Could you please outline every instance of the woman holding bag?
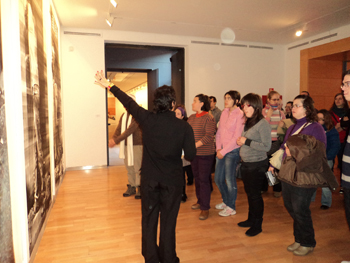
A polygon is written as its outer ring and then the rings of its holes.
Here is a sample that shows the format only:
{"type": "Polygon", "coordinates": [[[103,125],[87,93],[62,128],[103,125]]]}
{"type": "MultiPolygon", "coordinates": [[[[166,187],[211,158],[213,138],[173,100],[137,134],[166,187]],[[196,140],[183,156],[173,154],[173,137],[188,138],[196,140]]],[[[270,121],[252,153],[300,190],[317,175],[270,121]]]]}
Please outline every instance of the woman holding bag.
{"type": "MultiPolygon", "coordinates": [[[[317,188],[308,188],[292,185],[283,181],[282,182],[282,187],[283,189],[282,194],[285,206],[294,221],[293,225],[295,242],[287,247],[287,250],[295,254],[293,255],[304,256],[312,252],[316,244],[310,208],[311,199],[317,188]]],[[[283,143],[281,147],[283,150],[285,147],[285,143],[292,134],[301,134],[312,135],[326,146],[326,136],[323,127],[318,122],[318,118],[314,106],[313,100],[310,96],[302,95],[298,95],[293,102],[293,107],[292,111],[293,115],[297,122],[288,129],[283,143]]],[[[274,172],[274,168],[270,166],[269,171],[274,172]]],[[[286,155],[284,154],[284,159],[286,155]]]]}

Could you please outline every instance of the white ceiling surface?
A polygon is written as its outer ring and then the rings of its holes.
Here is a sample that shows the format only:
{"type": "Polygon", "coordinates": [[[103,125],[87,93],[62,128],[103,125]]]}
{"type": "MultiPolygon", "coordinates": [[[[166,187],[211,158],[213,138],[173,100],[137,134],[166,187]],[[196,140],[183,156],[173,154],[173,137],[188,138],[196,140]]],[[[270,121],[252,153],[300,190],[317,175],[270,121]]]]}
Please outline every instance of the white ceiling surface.
{"type": "Polygon", "coordinates": [[[288,44],[300,39],[308,37],[331,30],[350,23],[350,0],[210,0],[147,0],[117,0],[118,5],[115,10],[108,0],[53,0],[62,26],[67,27],[97,29],[105,29],[140,32],[166,34],[210,38],[220,38],[221,33],[224,28],[231,28],[235,33],[237,41],[260,42],[274,44],[288,44]],[[109,12],[115,17],[112,28],[108,26],[105,20],[109,12]],[[307,30],[299,39],[295,35],[295,30],[303,28],[307,30]]]}
{"type": "Polygon", "coordinates": [[[146,82],[147,82],[147,73],[124,72],[107,72],[107,78],[122,90],[126,92],[146,82]]]}

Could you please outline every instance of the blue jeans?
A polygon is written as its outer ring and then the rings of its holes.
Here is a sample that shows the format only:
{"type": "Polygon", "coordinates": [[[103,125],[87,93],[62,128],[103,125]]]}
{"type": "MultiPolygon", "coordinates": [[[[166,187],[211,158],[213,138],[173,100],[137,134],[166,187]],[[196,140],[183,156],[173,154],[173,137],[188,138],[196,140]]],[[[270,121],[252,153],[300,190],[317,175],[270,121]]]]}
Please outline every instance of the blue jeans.
{"type": "MultiPolygon", "coordinates": [[[[332,203],[332,194],[331,190],[327,187],[323,187],[325,188],[322,188],[322,191],[321,204],[326,206],[331,207],[332,203]]],[[[328,164],[331,169],[333,166],[333,160],[328,160],[328,164]]],[[[316,193],[316,191],[312,197],[311,201],[313,202],[315,201],[316,193]]]]}
{"type": "Polygon", "coordinates": [[[240,160],[239,151],[239,147],[230,152],[225,155],[223,159],[216,158],[215,178],[215,182],[219,189],[221,193],[223,201],[226,205],[235,210],[235,202],[237,198],[237,194],[236,171],[236,167],[240,160]]]}

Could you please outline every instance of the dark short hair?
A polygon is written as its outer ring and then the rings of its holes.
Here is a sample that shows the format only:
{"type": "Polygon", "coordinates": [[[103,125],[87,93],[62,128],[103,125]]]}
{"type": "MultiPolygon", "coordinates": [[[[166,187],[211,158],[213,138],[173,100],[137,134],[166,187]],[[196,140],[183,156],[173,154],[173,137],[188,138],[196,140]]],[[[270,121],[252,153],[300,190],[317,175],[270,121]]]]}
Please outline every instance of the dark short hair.
{"type": "Polygon", "coordinates": [[[350,69],[348,70],[343,72],[342,79],[343,80],[346,75],[350,75],[350,69]]]}
{"type": "Polygon", "coordinates": [[[292,104],[293,106],[293,101],[289,101],[285,104],[292,104]]]}
{"type": "Polygon", "coordinates": [[[334,126],[331,115],[328,110],[324,109],[322,109],[317,112],[317,113],[321,113],[324,117],[324,124],[326,127],[329,132],[334,126]]]}
{"type": "Polygon", "coordinates": [[[210,101],[208,96],[203,94],[197,94],[199,95],[194,96],[198,98],[200,102],[203,102],[203,106],[201,108],[202,111],[209,111],[210,109],[210,101]]]}
{"type": "Polygon", "coordinates": [[[216,97],[212,96],[209,96],[209,102],[212,98],[214,102],[218,102],[217,101],[216,97]]]}
{"type": "Polygon", "coordinates": [[[306,93],[308,97],[309,96],[310,96],[309,92],[307,91],[301,91],[301,93],[306,93]]]}
{"type": "Polygon", "coordinates": [[[262,119],[265,117],[262,115],[263,105],[260,95],[253,93],[249,93],[242,98],[241,103],[243,105],[246,103],[253,107],[254,108],[254,112],[251,118],[247,118],[244,129],[245,131],[252,127],[262,119]]]}
{"type": "Polygon", "coordinates": [[[236,105],[236,100],[238,100],[237,105],[238,107],[240,104],[240,100],[241,96],[239,92],[235,90],[231,90],[227,92],[226,92],[224,96],[229,95],[234,102],[233,106],[234,105],[236,105]]]}
{"type": "Polygon", "coordinates": [[[172,86],[163,85],[155,90],[153,104],[154,102],[154,111],[158,113],[165,112],[173,109],[173,102],[175,103],[176,98],[176,94],[175,91],[172,86]]]}
{"type": "MultiPolygon", "coordinates": [[[[318,121],[317,112],[315,108],[314,107],[314,103],[313,99],[309,96],[305,95],[299,95],[295,97],[294,100],[299,99],[302,101],[303,105],[303,107],[306,111],[306,118],[308,122],[316,122],[318,121]]],[[[294,122],[296,122],[296,119],[293,117],[294,122]]]]}

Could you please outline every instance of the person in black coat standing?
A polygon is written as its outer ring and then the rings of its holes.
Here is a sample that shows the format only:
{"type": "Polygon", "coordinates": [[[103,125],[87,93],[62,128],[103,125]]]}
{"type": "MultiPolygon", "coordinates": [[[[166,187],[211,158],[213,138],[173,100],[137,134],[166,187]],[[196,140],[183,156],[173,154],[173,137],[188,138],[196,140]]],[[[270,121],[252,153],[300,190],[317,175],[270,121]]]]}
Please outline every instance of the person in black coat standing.
{"type": "Polygon", "coordinates": [[[176,245],[175,228],[181,200],[183,187],[184,183],[182,171],[182,151],[184,151],[184,157],[188,160],[192,160],[196,154],[196,150],[193,130],[189,124],[177,118],[172,110],[174,107],[176,98],[174,89],[170,86],[163,86],[155,90],[154,99],[154,112],[148,111],[138,105],[135,101],[104,77],[103,71],[98,71],[95,77],[95,83],[105,88],[109,88],[114,95],[119,100],[135,119],[139,124],[143,134],[143,156],[141,168],[142,238],[142,253],[146,263],[178,263],[179,259],[176,254],[176,245]],[[157,229],[159,216],[160,218],[160,230],[159,245],[157,245],[157,229]]]}

